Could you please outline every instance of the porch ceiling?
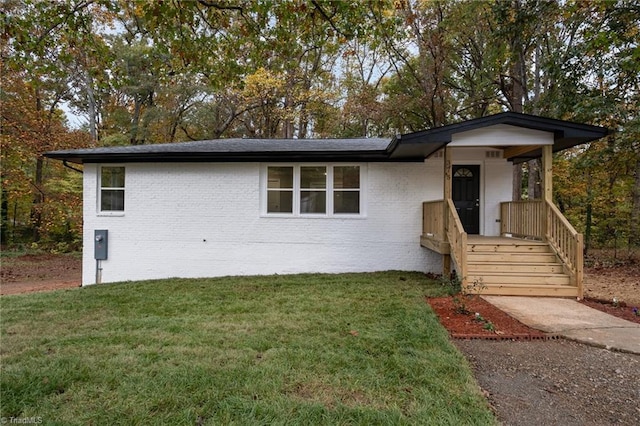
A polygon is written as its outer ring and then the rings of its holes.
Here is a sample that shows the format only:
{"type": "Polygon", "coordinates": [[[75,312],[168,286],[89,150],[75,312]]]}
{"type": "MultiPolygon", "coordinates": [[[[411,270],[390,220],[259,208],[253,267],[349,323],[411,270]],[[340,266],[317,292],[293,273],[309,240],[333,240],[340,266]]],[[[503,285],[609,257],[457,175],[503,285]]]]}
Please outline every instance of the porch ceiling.
{"type": "MultiPolygon", "coordinates": [[[[399,160],[419,157],[426,158],[450,143],[454,134],[496,125],[505,124],[518,127],[552,133],[554,137],[553,150],[555,152],[599,139],[609,134],[609,130],[603,127],[577,123],[512,112],[506,112],[423,131],[399,136],[389,148],[391,152],[390,158],[399,160]]],[[[509,149],[502,146],[500,148],[505,149],[506,157],[515,163],[519,163],[543,156],[541,146],[530,146],[531,149],[509,149]]]]}

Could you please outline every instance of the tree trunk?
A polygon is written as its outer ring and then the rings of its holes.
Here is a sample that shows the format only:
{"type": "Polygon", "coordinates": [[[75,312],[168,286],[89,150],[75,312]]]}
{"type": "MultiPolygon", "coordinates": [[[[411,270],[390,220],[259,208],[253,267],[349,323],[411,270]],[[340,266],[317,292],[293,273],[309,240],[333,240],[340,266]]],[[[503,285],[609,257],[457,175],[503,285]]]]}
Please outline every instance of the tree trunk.
{"type": "MultiPolygon", "coordinates": [[[[0,237],[0,243],[5,244],[7,243],[9,218],[8,213],[8,201],[7,192],[4,187],[5,186],[0,186],[1,198],[1,214],[0,237]]],[[[4,179],[1,180],[4,181],[4,179]]]]}
{"type": "Polygon", "coordinates": [[[138,131],[142,106],[142,102],[141,102],[136,95],[134,109],[131,126],[130,133],[130,145],[139,145],[138,136],[138,131]]]}
{"type": "Polygon", "coordinates": [[[36,162],[35,181],[36,191],[34,195],[31,211],[32,236],[33,242],[38,242],[41,236],[40,229],[42,222],[42,205],[44,202],[44,196],[41,190],[43,179],[43,171],[44,161],[42,156],[38,156],[36,162]]]}
{"type": "Polygon", "coordinates": [[[635,175],[635,182],[633,190],[633,199],[631,215],[631,223],[629,247],[635,246],[636,247],[640,245],[640,175],[640,159],[636,160],[635,175]]]}
{"type": "Polygon", "coordinates": [[[633,208],[631,211],[631,234],[633,237],[632,245],[636,246],[636,247],[640,245],[640,177],[640,158],[636,163],[636,179],[635,184],[633,188],[633,208]]]}
{"type": "MultiPolygon", "coordinates": [[[[508,100],[512,111],[522,113],[524,104],[523,104],[525,92],[524,87],[524,74],[525,69],[522,37],[520,33],[516,32],[511,40],[512,62],[510,67],[511,87],[508,100]]],[[[513,200],[516,201],[522,199],[522,169],[521,165],[514,165],[513,176],[514,187],[513,200]]],[[[521,5],[519,0],[515,0],[513,4],[515,16],[519,14],[521,5]]]]}
{"type": "Polygon", "coordinates": [[[541,177],[540,172],[541,168],[540,164],[540,160],[536,159],[528,161],[528,199],[541,199],[542,195],[541,184],[541,177]]]}
{"type": "Polygon", "coordinates": [[[522,169],[522,164],[513,165],[513,186],[512,201],[518,201],[522,199],[522,180],[523,176],[522,169]]]}
{"type": "Polygon", "coordinates": [[[590,172],[588,172],[587,181],[587,193],[586,216],[585,224],[584,245],[584,256],[588,256],[587,255],[591,247],[592,221],[592,208],[593,194],[591,186],[592,184],[592,177],[590,172]]]}
{"type": "Polygon", "coordinates": [[[85,71],[85,83],[87,94],[88,107],[89,121],[89,130],[93,141],[94,147],[98,140],[98,124],[97,115],[98,117],[97,105],[95,97],[95,93],[93,89],[93,80],[89,72],[90,71],[85,71]]]}

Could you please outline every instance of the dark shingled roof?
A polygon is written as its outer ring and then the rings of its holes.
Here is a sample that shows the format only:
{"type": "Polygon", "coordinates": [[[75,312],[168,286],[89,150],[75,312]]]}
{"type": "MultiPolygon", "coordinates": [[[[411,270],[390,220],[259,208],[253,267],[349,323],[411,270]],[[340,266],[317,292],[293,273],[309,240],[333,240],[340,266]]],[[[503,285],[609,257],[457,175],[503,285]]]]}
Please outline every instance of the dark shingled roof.
{"type": "Polygon", "coordinates": [[[311,161],[315,160],[336,161],[382,161],[388,158],[387,147],[391,144],[391,139],[373,138],[349,139],[243,139],[223,139],[161,144],[92,148],[49,152],[45,156],[76,163],[117,162],[183,162],[238,161],[311,161]]]}
{"type": "MultiPolygon", "coordinates": [[[[606,128],[511,112],[498,114],[400,136],[392,139],[378,138],[332,139],[224,139],[162,144],[93,148],[47,152],[47,157],[80,164],[104,162],[122,163],[127,162],[198,162],[301,161],[422,161],[451,142],[453,134],[495,125],[504,124],[554,133],[554,152],[598,139],[608,134],[606,128]]],[[[520,162],[542,156],[539,149],[509,160],[520,162]]]]}

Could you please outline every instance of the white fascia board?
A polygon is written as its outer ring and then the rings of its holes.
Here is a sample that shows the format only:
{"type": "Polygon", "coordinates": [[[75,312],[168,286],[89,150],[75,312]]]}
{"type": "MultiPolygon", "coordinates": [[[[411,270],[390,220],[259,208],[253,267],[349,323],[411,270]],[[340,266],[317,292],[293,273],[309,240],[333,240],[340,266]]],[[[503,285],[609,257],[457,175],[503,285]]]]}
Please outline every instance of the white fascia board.
{"type": "Polygon", "coordinates": [[[505,146],[538,145],[553,145],[554,141],[554,137],[553,133],[503,124],[499,124],[493,126],[457,133],[452,135],[452,141],[449,145],[450,147],[505,146]]]}

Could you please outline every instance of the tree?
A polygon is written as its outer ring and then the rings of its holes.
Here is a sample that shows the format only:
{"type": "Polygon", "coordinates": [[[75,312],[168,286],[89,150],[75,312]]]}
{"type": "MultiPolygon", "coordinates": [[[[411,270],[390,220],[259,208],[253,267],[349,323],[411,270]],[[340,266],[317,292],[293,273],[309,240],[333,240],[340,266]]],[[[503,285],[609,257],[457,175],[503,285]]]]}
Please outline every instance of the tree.
{"type": "Polygon", "coordinates": [[[6,86],[3,90],[0,105],[0,112],[2,119],[1,137],[2,159],[2,195],[5,206],[2,223],[4,238],[3,242],[12,241],[17,242],[26,237],[25,233],[29,232],[28,240],[38,242],[42,239],[51,242],[61,236],[72,241],[82,223],[81,212],[81,180],[76,172],[71,173],[59,164],[51,164],[43,158],[43,153],[50,150],[81,147],[90,144],[90,135],[84,132],[68,131],[65,125],[63,113],[57,109],[48,114],[42,114],[42,110],[38,108],[38,91],[19,74],[4,75],[6,86]]]}

